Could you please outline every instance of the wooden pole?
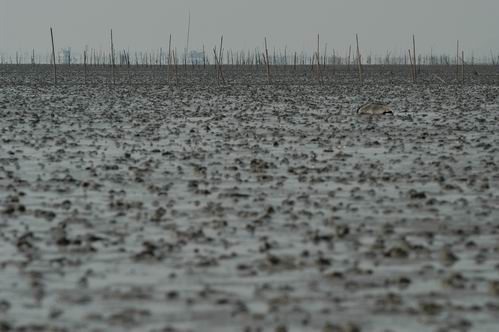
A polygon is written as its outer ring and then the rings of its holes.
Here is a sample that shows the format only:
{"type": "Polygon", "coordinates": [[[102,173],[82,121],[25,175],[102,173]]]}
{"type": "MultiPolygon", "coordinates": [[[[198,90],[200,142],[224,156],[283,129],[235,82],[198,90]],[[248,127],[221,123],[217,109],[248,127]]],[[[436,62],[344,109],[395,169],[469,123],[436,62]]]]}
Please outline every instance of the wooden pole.
{"type": "Polygon", "coordinates": [[[411,50],[410,49],[408,50],[410,63],[411,72],[411,76],[413,83],[415,80],[415,76],[413,63],[413,59],[411,54],[411,50]]]}
{"type": "Polygon", "coordinates": [[[348,58],[347,63],[347,67],[349,73],[350,71],[351,55],[351,45],[349,45],[348,58]]]}
{"type": "Polygon", "coordinates": [[[84,50],[83,58],[84,66],[84,82],[86,86],[87,83],[87,50],[84,50]]]}
{"type": "Polygon", "coordinates": [[[111,59],[112,75],[112,79],[114,85],[115,83],[115,63],[114,52],[113,35],[112,28],[111,30],[111,59]]]}
{"type": "Polygon", "coordinates": [[[203,69],[207,68],[206,67],[206,62],[205,47],[203,43],[203,69]]]}
{"type": "Polygon", "coordinates": [[[170,81],[171,63],[171,33],[169,36],[168,57],[167,60],[167,68],[166,72],[167,76],[167,80],[168,82],[170,81]]]}
{"type": "Polygon", "coordinates": [[[267,41],[265,36],[265,55],[267,67],[267,74],[268,80],[270,83],[271,79],[271,74],[270,69],[269,56],[268,54],[267,41]]]}
{"type": "Polygon", "coordinates": [[[415,35],[413,35],[413,70],[414,74],[413,75],[414,81],[415,81],[417,77],[417,73],[416,66],[417,66],[416,59],[416,50],[415,35]]]}
{"type": "MultiPolygon", "coordinates": [[[[219,59],[218,57],[219,63],[219,69],[221,78],[223,83],[225,84],[225,81],[223,73],[223,36],[222,34],[221,38],[219,54],[219,59]]],[[[227,61],[229,61],[229,56],[227,53],[227,61]]]]}
{"type": "Polygon", "coordinates": [[[335,75],[336,65],[336,58],[335,49],[333,49],[332,65],[332,71],[333,75],[335,75]]]}
{"type": "Polygon", "coordinates": [[[129,50],[126,54],[127,68],[128,79],[129,85],[131,85],[131,81],[130,66],[130,57],[129,50]]]}
{"type": "Polygon", "coordinates": [[[359,47],[358,34],[356,34],[357,53],[358,70],[359,76],[359,80],[362,84],[363,78],[362,71],[361,58],[360,49],[359,47]]]}
{"type": "Polygon", "coordinates": [[[327,59],[327,44],[326,42],[325,46],[323,58],[323,67],[325,71],[327,59]]]}
{"type": "Polygon", "coordinates": [[[168,60],[167,71],[167,78],[168,82],[170,80],[170,76],[171,56],[171,42],[172,38],[170,33],[169,38],[169,44],[168,57],[167,62],[168,60]]]}
{"type": "Polygon", "coordinates": [[[223,64],[223,36],[222,34],[221,39],[219,53],[218,62],[219,60],[219,65],[222,66],[223,64]]]}
{"type": "Polygon", "coordinates": [[[461,69],[462,75],[462,82],[464,85],[464,68],[465,64],[464,55],[464,49],[462,52],[462,58],[461,56],[462,64],[462,71],[461,69]]]}
{"type": "Polygon", "coordinates": [[[54,41],[52,28],[50,28],[51,39],[52,45],[52,57],[53,63],[54,81],[54,85],[58,84],[57,83],[57,80],[56,67],[55,52],[54,41]]]}
{"type": "Polygon", "coordinates": [[[185,65],[187,62],[187,58],[189,50],[189,46],[190,32],[191,14],[189,10],[188,19],[188,23],[187,38],[185,54],[185,61],[184,59],[185,65]]]}
{"type": "Polygon", "coordinates": [[[319,82],[321,80],[320,55],[320,37],[318,33],[317,38],[317,54],[316,52],[317,58],[317,78],[319,82]]]}
{"type": "Polygon", "coordinates": [[[456,80],[460,81],[459,80],[459,40],[457,40],[456,62],[456,80]]]}
{"type": "Polygon", "coordinates": [[[220,78],[223,84],[225,83],[225,79],[224,78],[222,66],[219,57],[217,57],[216,50],[216,46],[214,49],[214,54],[216,66],[218,69],[217,79],[218,78],[220,78]]]}
{"type": "Polygon", "coordinates": [[[174,50],[172,50],[173,57],[174,69],[175,78],[177,85],[178,83],[178,69],[177,56],[177,52],[174,50]]]}
{"type": "Polygon", "coordinates": [[[219,84],[220,76],[219,67],[217,58],[216,45],[213,49],[215,65],[217,74],[217,81],[219,84]]]}

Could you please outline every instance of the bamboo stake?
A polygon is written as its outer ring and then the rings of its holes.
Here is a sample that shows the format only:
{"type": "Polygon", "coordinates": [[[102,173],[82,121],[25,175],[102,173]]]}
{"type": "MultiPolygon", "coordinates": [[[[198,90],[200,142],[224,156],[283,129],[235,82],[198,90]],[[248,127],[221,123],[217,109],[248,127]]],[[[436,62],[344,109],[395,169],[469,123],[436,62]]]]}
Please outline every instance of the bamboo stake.
{"type": "Polygon", "coordinates": [[[223,34],[221,37],[221,40],[219,52],[219,56],[218,58],[220,67],[223,63],[223,34]]]}
{"type": "Polygon", "coordinates": [[[129,50],[126,55],[127,67],[127,73],[129,85],[131,85],[131,81],[130,66],[130,57],[129,50]]]}
{"type": "Polygon", "coordinates": [[[114,85],[115,83],[115,63],[114,52],[113,35],[112,28],[111,30],[111,57],[112,75],[112,79],[114,85]]]}
{"type": "Polygon", "coordinates": [[[357,53],[358,70],[359,76],[359,80],[362,84],[363,79],[362,70],[361,60],[361,56],[359,47],[358,34],[356,34],[357,53]]]}
{"type": "Polygon", "coordinates": [[[221,60],[217,57],[216,50],[216,46],[213,51],[214,51],[215,62],[217,69],[218,67],[217,76],[217,80],[220,79],[221,79],[223,84],[225,84],[225,81],[222,68],[220,61],[221,60]]]}
{"type": "Polygon", "coordinates": [[[174,50],[172,50],[173,59],[174,67],[174,71],[176,83],[178,84],[179,80],[178,79],[178,67],[177,56],[177,52],[174,50]]]}
{"type": "Polygon", "coordinates": [[[317,58],[317,78],[319,82],[321,80],[321,76],[320,53],[320,37],[318,33],[317,38],[317,54],[316,52],[317,58]]]}
{"type": "Polygon", "coordinates": [[[457,44],[456,59],[456,80],[460,81],[459,80],[459,40],[457,40],[457,44]]]}
{"type": "Polygon", "coordinates": [[[465,64],[464,55],[464,49],[462,52],[462,58],[461,56],[462,64],[462,84],[464,84],[464,79],[465,81],[464,74],[464,68],[465,64]]]}
{"type": "Polygon", "coordinates": [[[189,46],[190,32],[191,14],[189,10],[188,19],[188,23],[187,38],[185,54],[185,65],[187,61],[188,51],[189,53],[189,46]]]}
{"type": "MultiPolygon", "coordinates": [[[[222,82],[222,84],[225,84],[225,80],[223,70],[223,64],[221,61],[222,61],[224,60],[221,60],[220,62],[219,60],[219,67],[220,75],[222,82]]],[[[228,63],[229,59],[227,56],[227,61],[228,63]]],[[[223,57],[223,52],[222,55],[223,57]]]]}
{"type": "Polygon", "coordinates": [[[347,67],[348,72],[350,73],[350,57],[352,53],[352,45],[349,45],[348,48],[348,52],[347,67]]]}
{"type": "Polygon", "coordinates": [[[84,66],[84,82],[86,86],[87,83],[87,50],[84,50],[83,58],[84,66]]]}
{"type": "Polygon", "coordinates": [[[416,58],[416,50],[415,35],[413,35],[413,64],[414,78],[414,82],[417,78],[417,74],[416,65],[417,67],[416,58]]]}
{"type": "Polygon", "coordinates": [[[206,62],[205,47],[203,43],[203,69],[207,68],[206,67],[206,62]]]}
{"type": "Polygon", "coordinates": [[[349,45],[348,58],[347,64],[348,72],[350,72],[351,55],[351,45],[349,45]]]}
{"type": "Polygon", "coordinates": [[[172,37],[170,33],[169,38],[169,42],[168,57],[167,62],[168,60],[167,71],[167,77],[168,83],[170,80],[170,75],[171,67],[170,69],[171,63],[171,43],[172,37]]]}
{"type": "Polygon", "coordinates": [[[52,28],[50,28],[51,39],[52,45],[52,53],[53,63],[54,81],[54,85],[58,84],[57,83],[56,65],[55,56],[55,52],[54,41],[52,28]]]}
{"type": "Polygon", "coordinates": [[[325,46],[323,58],[323,64],[324,72],[326,68],[327,56],[327,44],[326,42],[325,46]]]}
{"type": "Polygon", "coordinates": [[[216,45],[213,49],[215,65],[217,76],[217,81],[219,84],[220,77],[218,61],[217,58],[216,47],[216,45]]]}
{"type": "Polygon", "coordinates": [[[413,63],[413,59],[411,54],[411,50],[410,49],[408,50],[409,56],[410,65],[411,71],[411,77],[413,82],[415,82],[415,75],[413,63]]]}
{"type": "Polygon", "coordinates": [[[265,52],[264,59],[266,59],[267,71],[267,75],[269,83],[271,80],[271,74],[270,69],[269,56],[268,54],[267,41],[265,36],[265,52]]]}
{"type": "Polygon", "coordinates": [[[336,58],[335,49],[333,49],[332,67],[333,76],[335,75],[336,69],[336,58]]]}
{"type": "MultiPolygon", "coordinates": [[[[223,71],[223,34],[221,37],[219,59],[219,68],[220,74],[222,81],[223,84],[225,84],[225,81],[223,71]]],[[[229,61],[229,55],[227,55],[227,61],[229,61]]]]}

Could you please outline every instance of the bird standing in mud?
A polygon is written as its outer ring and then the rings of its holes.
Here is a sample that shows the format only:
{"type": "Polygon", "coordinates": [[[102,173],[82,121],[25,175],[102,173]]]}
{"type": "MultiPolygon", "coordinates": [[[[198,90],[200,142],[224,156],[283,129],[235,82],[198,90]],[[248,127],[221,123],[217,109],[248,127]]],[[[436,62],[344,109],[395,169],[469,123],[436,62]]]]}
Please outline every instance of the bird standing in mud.
{"type": "Polygon", "coordinates": [[[357,110],[357,114],[366,114],[375,115],[394,114],[393,110],[387,105],[382,103],[376,102],[370,102],[360,106],[357,110]]]}

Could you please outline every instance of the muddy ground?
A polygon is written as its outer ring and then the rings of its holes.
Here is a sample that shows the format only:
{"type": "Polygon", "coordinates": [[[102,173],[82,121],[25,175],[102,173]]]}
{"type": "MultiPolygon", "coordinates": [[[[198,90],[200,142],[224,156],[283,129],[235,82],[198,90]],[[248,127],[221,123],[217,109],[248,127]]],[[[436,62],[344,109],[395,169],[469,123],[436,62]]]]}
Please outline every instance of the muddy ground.
{"type": "Polygon", "coordinates": [[[118,69],[117,85],[112,86],[108,68],[91,67],[84,86],[82,67],[61,68],[58,87],[51,86],[50,66],[0,66],[0,331],[313,331],[336,332],[373,331],[498,331],[499,315],[499,71],[491,66],[468,70],[464,85],[455,81],[453,67],[423,67],[417,84],[410,83],[408,67],[369,67],[362,87],[348,68],[327,68],[324,85],[318,84],[309,68],[275,68],[272,85],[267,83],[264,68],[226,68],[226,85],[218,85],[213,67],[181,69],[168,83],[164,68],[118,69]],[[354,114],[357,107],[369,99],[389,103],[395,115],[374,116],[354,114]]]}

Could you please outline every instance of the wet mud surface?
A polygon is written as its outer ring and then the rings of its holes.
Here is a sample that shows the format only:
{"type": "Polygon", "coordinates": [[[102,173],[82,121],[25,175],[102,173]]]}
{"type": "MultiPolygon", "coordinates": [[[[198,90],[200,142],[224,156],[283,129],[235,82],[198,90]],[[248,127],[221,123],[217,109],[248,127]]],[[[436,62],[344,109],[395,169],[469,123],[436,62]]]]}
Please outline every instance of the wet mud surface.
{"type": "Polygon", "coordinates": [[[0,80],[0,331],[217,331],[497,331],[499,316],[499,86],[490,82],[408,84],[406,75],[371,78],[360,88],[354,78],[333,79],[320,86],[312,79],[294,84],[292,79],[267,86],[264,75],[246,72],[243,80],[224,86],[196,78],[196,72],[176,84],[133,85],[61,84],[56,87],[12,75],[0,80]],[[356,109],[370,99],[388,103],[395,114],[376,116],[356,114],[356,109]]]}

